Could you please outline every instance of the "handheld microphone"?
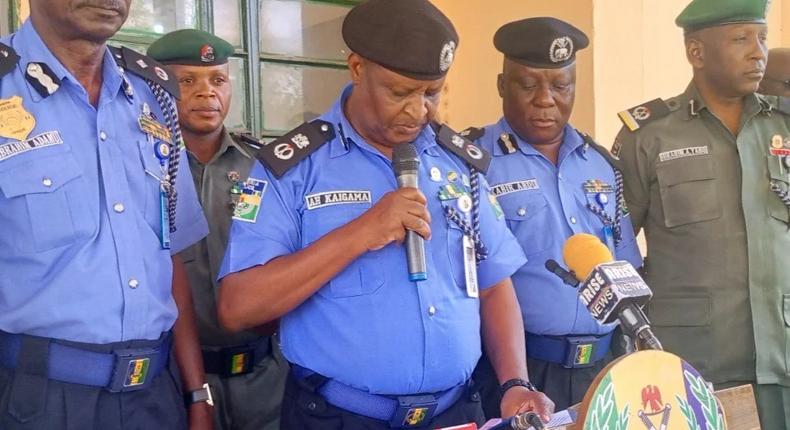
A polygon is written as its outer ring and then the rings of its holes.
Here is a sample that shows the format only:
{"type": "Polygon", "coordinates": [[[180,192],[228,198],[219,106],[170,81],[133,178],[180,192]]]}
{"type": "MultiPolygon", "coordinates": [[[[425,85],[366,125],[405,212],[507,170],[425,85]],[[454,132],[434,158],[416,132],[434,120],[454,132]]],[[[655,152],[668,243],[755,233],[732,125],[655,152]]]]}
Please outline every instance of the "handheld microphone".
{"type": "Polygon", "coordinates": [[[528,411],[503,420],[498,424],[490,428],[490,430],[500,429],[513,430],[529,430],[527,429],[541,430],[545,429],[544,424],[535,412],[528,411]]]}
{"type": "MultiPolygon", "coordinates": [[[[404,143],[394,147],[392,160],[393,168],[399,188],[409,187],[414,188],[418,188],[418,174],[420,162],[415,146],[410,143],[404,143]]],[[[410,281],[423,281],[427,280],[427,270],[425,253],[424,240],[420,235],[413,231],[407,229],[405,241],[407,257],[409,278],[410,281]]]]}
{"type": "Polygon", "coordinates": [[[563,249],[563,257],[567,265],[582,283],[578,294],[579,300],[583,303],[594,318],[601,324],[607,324],[618,320],[627,334],[639,340],[648,349],[663,350],[661,344],[652,332],[649,321],[641,309],[652,296],[652,292],[632,265],[626,261],[614,261],[611,252],[596,236],[588,234],[576,234],[567,240],[563,249]]]}
{"type": "Polygon", "coordinates": [[[570,286],[575,288],[579,286],[579,282],[576,278],[574,273],[569,271],[565,269],[561,266],[554,259],[548,259],[545,264],[546,269],[551,272],[557,276],[566,284],[570,286]]]}

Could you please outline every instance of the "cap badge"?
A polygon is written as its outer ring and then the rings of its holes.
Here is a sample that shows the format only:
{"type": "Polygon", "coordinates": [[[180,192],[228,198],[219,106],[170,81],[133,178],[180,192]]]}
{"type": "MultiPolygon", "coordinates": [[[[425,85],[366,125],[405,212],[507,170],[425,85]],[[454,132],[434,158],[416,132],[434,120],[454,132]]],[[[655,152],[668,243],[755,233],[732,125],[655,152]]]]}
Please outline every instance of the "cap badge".
{"type": "Polygon", "coordinates": [[[442,73],[446,72],[452,64],[454,60],[454,53],[456,48],[456,44],[454,41],[450,41],[445,43],[441,51],[440,55],[440,59],[439,68],[442,73]]]}
{"type": "Polygon", "coordinates": [[[200,56],[201,62],[208,63],[214,62],[215,58],[214,50],[211,45],[205,44],[200,49],[200,56]]]}
{"type": "Polygon", "coordinates": [[[568,36],[564,36],[554,40],[551,45],[549,54],[550,60],[554,63],[560,63],[566,61],[572,57],[574,48],[572,40],[568,36]]]}

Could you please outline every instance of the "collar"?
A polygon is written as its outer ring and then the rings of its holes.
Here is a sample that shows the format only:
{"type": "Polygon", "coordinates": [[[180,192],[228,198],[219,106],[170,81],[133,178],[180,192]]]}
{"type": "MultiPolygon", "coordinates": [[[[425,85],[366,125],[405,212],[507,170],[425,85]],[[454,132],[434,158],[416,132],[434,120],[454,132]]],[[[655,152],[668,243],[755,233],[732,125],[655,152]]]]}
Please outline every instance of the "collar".
{"type": "Polygon", "coordinates": [[[222,135],[221,145],[219,149],[215,158],[221,156],[227,152],[232,148],[234,148],[240,152],[243,156],[249,159],[253,157],[249,150],[242,145],[236,142],[232,137],[229,132],[227,128],[223,126],[222,135]]]}
{"type": "MultiPolygon", "coordinates": [[[[709,110],[707,103],[700,94],[694,82],[692,80],[680,98],[681,108],[684,109],[683,116],[684,120],[690,120],[699,117],[700,112],[704,110],[709,110]]],[[[763,111],[771,111],[771,106],[765,100],[755,93],[744,96],[744,106],[742,118],[747,119],[763,111]]]]}
{"type": "MultiPolygon", "coordinates": [[[[43,63],[47,65],[54,76],[61,80],[61,87],[69,82],[77,86],[87,99],[87,93],[70,71],[55,57],[37,32],[29,18],[14,36],[12,46],[21,58],[17,67],[22,75],[25,76],[28,63],[43,63]]],[[[111,90],[106,96],[111,100],[122,90],[123,78],[108,48],[105,48],[102,71],[103,75],[102,94],[104,98],[104,91],[111,90]]],[[[31,101],[38,102],[44,98],[28,83],[31,101]]]]}
{"type": "MultiPolygon", "coordinates": [[[[330,144],[330,158],[334,158],[345,155],[349,152],[352,145],[355,145],[361,149],[378,153],[354,128],[344,113],[343,107],[347,99],[351,94],[353,90],[353,84],[348,84],[343,90],[340,97],[337,99],[329,111],[320,118],[323,120],[336,125],[337,136],[330,144]]],[[[439,150],[435,132],[431,126],[425,126],[413,143],[416,146],[418,153],[424,152],[432,156],[439,156],[439,150]]]]}
{"type": "MultiPolygon", "coordinates": [[[[543,154],[536,150],[534,147],[515,132],[503,116],[491,130],[497,133],[493,137],[495,140],[492,150],[494,156],[500,156],[507,155],[500,146],[497,141],[503,133],[509,134],[515,137],[516,144],[520,151],[525,155],[543,157],[543,154]]],[[[570,124],[566,124],[564,128],[563,142],[561,144],[558,158],[560,162],[569,154],[585,146],[585,142],[581,136],[570,124]]],[[[581,155],[586,159],[586,147],[581,155]]]]}

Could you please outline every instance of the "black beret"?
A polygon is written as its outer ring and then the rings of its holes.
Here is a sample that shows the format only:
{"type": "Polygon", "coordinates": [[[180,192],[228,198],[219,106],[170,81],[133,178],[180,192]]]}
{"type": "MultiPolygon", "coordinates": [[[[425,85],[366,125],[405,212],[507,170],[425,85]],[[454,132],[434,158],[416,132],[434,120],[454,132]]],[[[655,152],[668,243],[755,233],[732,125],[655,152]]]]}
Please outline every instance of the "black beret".
{"type": "Polygon", "coordinates": [[[399,74],[418,80],[433,80],[444,77],[453,61],[458,43],[458,35],[452,23],[443,13],[427,0],[369,0],[351,9],[345,18],[342,29],[343,38],[352,51],[399,74]]]}
{"type": "Polygon", "coordinates": [[[535,17],[508,23],[503,26],[494,34],[494,46],[508,58],[518,63],[535,68],[561,68],[571,64],[575,61],[576,52],[587,47],[589,43],[589,39],[582,31],[570,24],[559,19],[548,17],[535,17]]]}
{"type": "Polygon", "coordinates": [[[210,33],[194,29],[183,29],[167,33],[148,47],[147,55],[164,64],[172,64],[206,66],[222,65],[228,62],[228,58],[234,53],[234,47],[226,41],[210,33]]]}

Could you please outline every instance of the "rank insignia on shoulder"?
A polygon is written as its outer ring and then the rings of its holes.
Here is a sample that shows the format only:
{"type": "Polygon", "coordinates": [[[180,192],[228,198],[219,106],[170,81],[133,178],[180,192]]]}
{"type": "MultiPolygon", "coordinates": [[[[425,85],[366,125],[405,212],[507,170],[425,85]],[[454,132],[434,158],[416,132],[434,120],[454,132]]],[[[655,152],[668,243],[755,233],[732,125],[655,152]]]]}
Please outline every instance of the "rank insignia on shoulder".
{"type": "Polygon", "coordinates": [[[13,48],[7,45],[0,43],[0,78],[11,72],[19,61],[21,59],[13,48]]]}
{"type": "Polygon", "coordinates": [[[256,151],[256,156],[269,170],[273,172],[276,178],[280,178],[289,170],[311,154],[321,146],[335,137],[334,127],[330,123],[320,120],[314,120],[303,124],[278,139],[264,145],[260,150],[256,151]]]}
{"type": "Polygon", "coordinates": [[[637,130],[646,124],[669,114],[670,110],[665,101],[660,98],[658,98],[646,103],[617,114],[626,127],[632,132],[637,130]]]}
{"type": "Polygon", "coordinates": [[[110,50],[118,65],[126,70],[155,83],[159,85],[177,99],[180,99],[180,92],[177,80],[164,65],[151,58],[126,47],[111,47],[110,50]]]}
{"type": "Polygon", "coordinates": [[[454,132],[451,128],[446,125],[442,125],[437,133],[437,142],[454,154],[461,158],[477,170],[485,174],[487,171],[491,161],[491,155],[483,149],[475,145],[468,139],[454,132]]]}
{"type": "Polygon", "coordinates": [[[592,148],[598,152],[602,156],[614,167],[616,167],[615,162],[619,160],[618,155],[621,147],[621,143],[616,140],[612,148],[611,152],[604,147],[599,144],[589,135],[578,130],[576,130],[581,136],[587,146],[592,148]]]}
{"type": "Polygon", "coordinates": [[[38,93],[42,98],[46,98],[55,93],[59,88],[61,84],[61,80],[51,69],[46,63],[34,62],[27,63],[25,78],[38,93]]]}
{"type": "Polygon", "coordinates": [[[511,154],[516,152],[517,150],[516,138],[515,135],[508,133],[502,133],[497,141],[500,148],[504,154],[511,154]]]}
{"type": "Polygon", "coordinates": [[[476,141],[485,134],[485,127],[476,128],[478,127],[470,127],[458,133],[461,136],[466,138],[471,141],[476,141]]]}

